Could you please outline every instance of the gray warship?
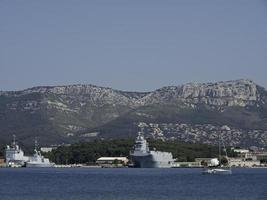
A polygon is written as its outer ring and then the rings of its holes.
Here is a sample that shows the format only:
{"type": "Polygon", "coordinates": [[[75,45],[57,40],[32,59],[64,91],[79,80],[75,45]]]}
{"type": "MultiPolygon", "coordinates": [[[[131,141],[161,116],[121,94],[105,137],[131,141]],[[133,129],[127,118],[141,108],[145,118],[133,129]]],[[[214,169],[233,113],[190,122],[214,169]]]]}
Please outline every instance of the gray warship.
{"type": "Polygon", "coordinates": [[[133,162],[135,168],[171,168],[171,166],[174,160],[172,154],[173,153],[166,152],[156,151],[151,151],[150,152],[148,143],[145,139],[143,134],[139,133],[135,141],[135,144],[133,148],[130,152],[130,155],[133,162]]]}
{"type": "Polygon", "coordinates": [[[33,156],[25,156],[23,151],[19,146],[16,141],[16,138],[14,134],[13,137],[13,142],[11,145],[7,145],[5,152],[6,164],[7,167],[52,167],[54,166],[54,163],[52,163],[48,160],[50,159],[44,158],[41,154],[41,152],[37,150],[37,139],[35,142],[35,148],[34,152],[35,152],[33,156]]]}

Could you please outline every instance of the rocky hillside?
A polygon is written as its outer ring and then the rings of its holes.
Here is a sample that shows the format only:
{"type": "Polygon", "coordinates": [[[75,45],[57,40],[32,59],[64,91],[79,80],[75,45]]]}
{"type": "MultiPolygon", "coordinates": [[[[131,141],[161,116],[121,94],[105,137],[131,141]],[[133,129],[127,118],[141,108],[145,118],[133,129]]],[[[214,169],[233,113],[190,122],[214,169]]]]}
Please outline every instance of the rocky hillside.
{"type": "Polygon", "coordinates": [[[220,127],[226,125],[232,130],[239,130],[225,132],[225,139],[232,145],[252,145],[265,146],[267,142],[266,138],[267,122],[267,91],[250,80],[237,80],[224,82],[199,84],[191,83],[179,86],[164,87],[155,91],[145,93],[137,92],[127,92],[91,85],[77,85],[46,87],[36,87],[17,92],[4,91],[0,92],[0,139],[2,143],[10,142],[12,134],[16,134],[19,140],[27,145],[33,142],[34,137],[38,137],[40,142],[44,144],[56,144],[67,143],[98,138],[123,137],[135,137],[139,124],[146,124],[145,132],[148,136],[165,139],[178,139],[192,142],[215,143],[215,135],[220,132],[220,127]],[[213,126],[213,130],[196,129],[196,127],[206,127],[213,126]],[[183,123],[187,128],[178,128],[183,123]],[[148,127],[158,127],[155,130],[148,127]]]}
{"type": "Polygon", "coordinates": [[[180,86],[174,87],[176,86],[165,87],[150,93],[144,97],[138,100],[138,103],[145,105],[153,104],[157,103],[162,104],[174,102],[179,101],[186,103],[189,105],[193,106],[197,104],[205,104],[211,106],[219,107],[232,106],[239,106],[243,107],[252,105],[256,105],[260,101],[261,95],[257,88],[256,84],[249,80],[240,80],[236,81],[232,81],[213,83],[207,83],[201,84],[195,83],[191,83],[180,86]]]}

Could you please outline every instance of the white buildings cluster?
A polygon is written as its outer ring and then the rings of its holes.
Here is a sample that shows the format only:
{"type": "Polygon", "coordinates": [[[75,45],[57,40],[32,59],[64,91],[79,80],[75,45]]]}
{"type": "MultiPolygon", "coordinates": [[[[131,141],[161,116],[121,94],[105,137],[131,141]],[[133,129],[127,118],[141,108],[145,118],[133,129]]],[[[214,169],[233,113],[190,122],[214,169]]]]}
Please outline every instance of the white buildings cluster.
{"type": "Polygon", "coordinates": [[[227,126],[226,125],[222,126],[218,126],[210,124],[200,124],[174,123],[148,123],[140,122],[138,126],[143,127],[146,135],[152,138],[166,140],[170,139],[174,140],[178,139],[187,142],[199,143],[212,144],[217,144],[218,140],[219,133],[226,146],[250,146],[252,142],[258,146],[267,146],[267,130],[243,130],[227,126]]]}

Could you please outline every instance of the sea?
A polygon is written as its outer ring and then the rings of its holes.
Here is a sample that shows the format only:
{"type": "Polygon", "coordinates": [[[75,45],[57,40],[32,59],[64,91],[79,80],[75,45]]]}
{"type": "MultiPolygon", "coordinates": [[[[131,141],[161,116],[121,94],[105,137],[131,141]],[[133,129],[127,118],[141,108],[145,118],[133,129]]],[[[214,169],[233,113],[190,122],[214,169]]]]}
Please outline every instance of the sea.
{"type": "Polygon", "coordinates": [[[125,200],[157,200],[161,199],[168,200],[261,200],[267,200],[267,168],[256,169],[234,168],[232,175],[201,175],[201,169],[184,169],[180,168],[166,169],[145,169],[123,168],[40,168],[0,168],[0,199],[3,200],[89,200],[108,200],[112,199],[125,200]]]}

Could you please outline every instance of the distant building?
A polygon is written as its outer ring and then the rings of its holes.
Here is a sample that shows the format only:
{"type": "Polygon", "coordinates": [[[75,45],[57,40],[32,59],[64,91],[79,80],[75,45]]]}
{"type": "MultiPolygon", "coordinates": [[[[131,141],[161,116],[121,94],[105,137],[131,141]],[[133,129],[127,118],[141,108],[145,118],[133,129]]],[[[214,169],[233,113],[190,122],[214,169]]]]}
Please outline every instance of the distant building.
{"type": "Polygon", "coordinates": [[[97,164],[103,167],[121,166],[125,166],[127,165],[129,161],[127,157],[102,157],[98,159],[97,158],[96,164],[97,164]]]}
{"type": "Polygon", "coordinates": [[[261,165],[260,161],[256,160],[246,160],[242,158],[231,158],[230,161],[230,165],[233,167],[254,167],[259,166],[261,165]]]}
{"type": "Polygon", "coordinates": [[[257,160],[266,160],[267,162],[267,152],[262,152],[264,153],[258,153],[257,156],[257,160]]]}
{"type": "MultiPolygon", "coordinates": [[[[237,158],[228,158],[229,160],[229,165],[232,167],[252,167],[261,166],[261,164],[259,160],[250,158],[239,157],[237,158]]],[[[196,158],[196,163],[198,163],[202,166],[209,165],[211,161],[211,158],[196,158]]]]}
{"type": "Polygon", "coordinates": [[[201,163],[199,162],[173,162],[171,166],[173,167],[171,168],[197,168],[202,167],[201,163]]]}
{"type": "Polygon", "coordinates": [[[240,159],[241,159],[241,158],[246,161],[256,161],[267,160],[267,152],[263,150],[259,150],[258,148],[258,150],[250,151],[246,149],[234,149],[234,153],[235,151],[240,159]]]}
{"type": "Polygon", "coordinates": [[[234,149],[233,151],[236,153],[241,154],[245,154],[249,153],[249,150],[245,149],[234,149]]]}
{"type": "Polygon", "coordinates": [[[52,151],[53,150],[57,148],[58,147],[42,147],[40,148],[41,152],[47,153],[52,151]]]}

